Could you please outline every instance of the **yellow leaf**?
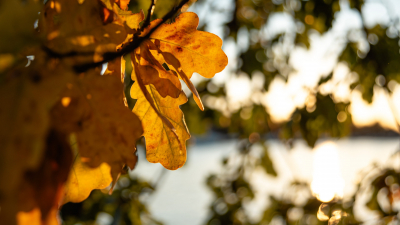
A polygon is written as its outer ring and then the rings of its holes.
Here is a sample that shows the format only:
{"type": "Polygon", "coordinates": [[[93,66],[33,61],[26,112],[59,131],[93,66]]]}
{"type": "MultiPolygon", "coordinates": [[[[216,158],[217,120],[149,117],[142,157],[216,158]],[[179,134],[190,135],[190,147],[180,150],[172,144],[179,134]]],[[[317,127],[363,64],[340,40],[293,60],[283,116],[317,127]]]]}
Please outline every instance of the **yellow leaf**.
{"type": "Polygon", "coordinates": [[[22,211],[17,213],[16,217],[17,219],[17,224],[20,225],[28,225],[26,224],[33,225],[58,225],[60,224],[57,218],[58,216],[58,208],[56,207],[52,209],[52,210],[46,218],[42,219],[42,214],[39,208],[35,208],[28,212],[24,212],[22,211]]]}
{"type": "Polygon", "coordinates": [[[85,163],[92,167],[98,167],[104,162],[108,164],[111,168],[111,177],[117,177],[125,165],[129,166],[132,170],[135,166],[137,161],[136,150],[136,140],[142,135],[143,131],[141,123],[137,116],[130,111],[124,104],[123,99],[123,85],[121,82],[120,74],[102,76],[95,71],[91,71],[86,74],[79,77],[73,82],[62,96],[72,99],[66,107],[59,102],[52,112],[52,119],[56,128],[66,133],[75,133],[80,156],[86,158],[85,163]]]}
{"type": "Polygon", "coordinates": [[[135,13],[124,17],[126,17],[126,22],[127,26],[131,28],[132,29],[137,29],[141,26],[139,25],[144,19],[144,13],[142,10],[138,13],[135,13]]]}
{"type": "Polygon", "coordinates": [[[100,166],[93,168],[89,166],[81,160],[81,156],[75,156],[77,157],[72,168],[68,179],[66,183],[65,188],[63,203],[72,202],[80,202],[86,199],[90,194],[93,189],[101,189],[105,188],[112,182],[112,178],[110,172],[110,166],[105,163],[100,164],[100,166]]]}
{"type": "Polygon", "coordinates": [[[128,7],[128,3],[129,5],[130,0],[116,0],[116,2],[119,6],[121,9],[126,10],[128,7]]]}
{"type": "Polygon", "coordinates": [[[150,41],[146,40],[141,44],[140,49],[140,60],[139,69],[147,68],[145,72],[144,70],[141,77],[145,85],[146,84],[153,84],[162,97],[169,96],[174,98],[178,98],[182,89],[181,84],[177,75],[172,71],[168,71],[161,65],[160,60],[155,58],[151,52],[150,52],[148,44],[154,44],[150,41]]]}
{"type": "Polygon", "coordinates": [[[162,55],[167,63],[173,66],[178,73],[180,77],[186,84],[193,94],[194,99],[196,103],[202,111],[204,111],[204,107],[200,97],[197,91],[197,90],[193,84],[185,73],[185,72],[180,69],[181,67],[179,60],[172,54],[167,52],[163,52],[162,55]]]}
{"type": "Polygon", "coordinates": [[[137,30],[140,26],[140,21],[141,23],[144,19],[144,13],[141,9],[139,13],[133,13],[130,11],[123,10],[119,7],[117,6],[116,5],[115,10],[122,21],[131,29],[137,30]]]}
{"type": "MultiPolygon", "coordinates": [[[[146,88],[142,78],[143,77],[147,74],[141,74],[142,71],[138,68],[141,67],[137,64],[136,60],[130,60],[133,64],[134,71],[132,71],[132,80],[134,81],[136,80],[139,87],[142,93],[152,108],[157,114],[165,125],[173,132],[177,139],[179,139],[179,138],[175,132],[176,130],[174,126],[160,111],[156,106],[156,105],[152,96],[146,88]]],[[[134,54],[131,54],[131,58],[134,59],[134,54]]]]}
{"type": "MultiPolygon", "coordinates": [[[[150,38],[154,40],[156,39],[160,41],[160,48],[162,52],[168,52],[174,55],[179,61],[181,65],[181,68],[187,75],[190,79],[192,75],[195,71],[206,78],[212,78],[217,73],[222,71],[226,66],[228,62],[227,57],[221,48],[222,44],[222,40],[217,36],[211,33],[196,30],[200,20],[194,12],[186,12],[178,16],[174,23],[161,25],[156,31],[151,34],[150,38]]],[[[155,26],[161,20],[156,20],[151,23],[151,27],[155,26]]]]}
{"type": "Polygon", "coordinates": [[[159,71],[153,67],[147,65],[143,66],[142,65],[138,65],[138,69],[140,73],[146,75],[142,77],[142,78],[145,85],[153,84],[156,89],[162,97],[170,96],[175,98],[179,97],[181,90],[182,89],[179,89],[168,79],[163,78],[159,76],[159,71]]]}
{"type": "MultiPolygon", "coordinates": [[[[39,24],[39,31],[47,47],[58,53],[81,52],[92,52],[98,49],[103,49],[117,51],[117,46],[125,40],[127,34],[123,25],[120,21],[114,20],[113,11],[111,11],[96,0],[85,0],[82,4],[77,1],[63,0],[48,0],[40,15],[39,24]],[[103,21],[108,19],[112,21],[110,23],[103,21]],[[104,10],[109,14],[105,15],[104,10]]],[[[92,60],[92,56],[88,54],[86,61],[92,60]]]]}
{"type": "Polygon", "coordinates": [[[191,137],[187,129],[183,114],[178,106],[187,102],[187,98],[182,91],[179,97],[175,99],[168,96],[164,98],[157,92],[153,85],[147,85],[146,88],[152,99],[158,112],[153,109],[148,100],[147,100],[137,82],[135,82],[131,89],[131,98],[138,99],[134,108],[133,111],[141,120],[144,128],[144,136],[146,140],[146,157],[149,162],[156,163],[161,163],[166,169],[174,170],[183,166],[186,160],[186,148],[185,141],[191,137]],[[176,128],[175,132],[168,127],[160,116],[159,112],[176,128]]]}
{"type": "MultiPolygon", "coordinates": [[[[222,71],[227,64],[228,60],[221,48],[222,44],[222,40],[214,34],[197,30],[199,19],[195,13],[182,13],[173,24],[162,24],[150,37],[151,41],[146,41],[141,44],[140,49],[140,65],[150,65],[159,72],[159,77],[170,79],[173,83],[174,74],[182,79],[193,93],[194,99],[201,110],[205,110],[199,95],[190,79],[193,73],[196,72],[207,78],[211,78],[217,73],[222,71]],[[166,71],[160,64],[166,65],[166,67],[170,66],[171,71],[166,71]]],[[[157,80],[161,84],[160,80],[152,79],[153,83],[158,91],[165,97],[166,93],[165,88],[169,91],[168,96],[175,97],[169,93],[174,89],[166,87],[168,85],[155,85],[157,80]]],[[[145,29],[144,36],[152,28],[161,22],[161,20],[154,20],[149,27],[145,29]]],[[[142,80],[147,80],[144,76],[142,80]]],[[[176,86],[181,90],[180,86],[176,86]]]]}

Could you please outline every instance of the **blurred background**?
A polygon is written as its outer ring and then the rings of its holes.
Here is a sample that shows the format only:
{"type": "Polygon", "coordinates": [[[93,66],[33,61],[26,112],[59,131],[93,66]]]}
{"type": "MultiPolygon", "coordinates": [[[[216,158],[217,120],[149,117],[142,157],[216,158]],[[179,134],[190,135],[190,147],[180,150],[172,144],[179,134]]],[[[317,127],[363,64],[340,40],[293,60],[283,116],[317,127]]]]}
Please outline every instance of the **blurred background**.
{"type": "MultiPolygon", "coordinates": [[[[199,30],[215,33],[224,40],[223,49],[230,59],[227,68],[209,81],[196,74],[192,78],[206,107],[205,112],[199,111],[192,97],[182,108],[192,137],[188,142],[188,160],[182,168],[176,171],[167,171],[161,165],[147,163],[143,144],[138,147],[139,162],[136,168],[121,177],[113,194],[107,195],[107,190],[94,191],[83,203],[63,205],[61,216],[66,225],[101,224],[170,224],[174,225],[203,224],[215,225],[238,224],[400,224],[400,139],[399,135],[400,115],[400,0],[198,0],[185,10],[196,12],[200,18],[199,30]]],[[[160,18],[178,2],[173,0],[158,0],[153,18],[160,18]]],[[[129,7],[133,12],[149,8],[149,0],[131,1],[129,7]]],[[[125,84],[127,94],[132,84],[128,75],[125,84]]],[[[125,73],[129,74],[132,68],[127,64],[125,73]]],[[[132,108],[135,102],[131,99],[127,102],[132,108]]]]}

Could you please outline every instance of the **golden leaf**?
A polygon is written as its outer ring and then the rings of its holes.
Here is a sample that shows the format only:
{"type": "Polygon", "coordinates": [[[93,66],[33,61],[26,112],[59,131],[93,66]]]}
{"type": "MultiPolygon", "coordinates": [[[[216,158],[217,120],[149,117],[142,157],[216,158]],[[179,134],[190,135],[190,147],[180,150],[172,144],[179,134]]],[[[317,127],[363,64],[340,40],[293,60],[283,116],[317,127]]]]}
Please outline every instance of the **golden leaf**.
{"type": "MultiPolygon", "coordinates": [[[[70,102],[67,107],[63,106],[61,101],[57,105],[52,112],[52,118],[57,129],[67,133],[75,132],[78,147],[79,155],[87,159],[85,163],[92,167],[98,167],[104,162],[108,164],[111,168],[111,176],[115,179],[122,170],[124,165],[129,166],[132,170],[135,166],[137,161],[136,150],[136,140],[142,135],[143,131],[141,123],[137,116],[131,112],[124,104],[123,99],[123,85],[121,81],[120,75],[106,75],[102,76],[95,71],[91,71],[75,80],[62,96],[70,98],[70,102]]],[[[69,199],[80,199],[80,196],[74,196],[70,195],[69,199]]]]}
{"type": "MultiPolygon", "coordinates": [[[[39,24],[39,31],[47,46],[54,51],[59,53],[78,52],[91,52],[105,50],[109,51],[111,50],[116,51],[117,46],[125,40],[127,34],[121,21],[114,19],[114,12],[100,4],[98,0],[86,0],[81,5],[78,1],[60,0],[48,0],[44,8],[40,15],[39,24]],[[55,2],[60,7],[54,7],[55,2]],[[106,22],[102,20],[111,20],[106,22]]],[[[88,54],[85,60],[92,60],[93,55],[88,54]]]]}
{"type": "MultiPolygon", "coordinates": [[[[186,84],[192,92],[195,100],[200,109],[204,110],[199,94],[190,80],[193,73],[196,72],[207,78],[211,78],[217,73],[222,71],[227,64],[227,57],[221,48],[222,44],[222,40],[217,36],[207,32],[197,31],[198,22],[199,22],[198,16],[194,13],[182,13],[173,24],[164,24],[151,34],[150,39],[153,41],[147,41],[141,44],[140,51],[140,65],[150,65],[157,69],[160,77],[166,78],[173,81],[174,75],[180,77],[186,84]],[[167,70],[159,65],[161,64],[172,67],[170,71],[166,71],[167,70]]],[[[165,88],[171,93],[172,88],[167,88],[165,84],[161,90],[156,84],[156,89],[164,96],[166,95],[165,88]]],[[[150,27],[146,28],[144,34],[148,33],[150,29],[157,25],[162,20],[156,20],[151,23],[150,27]]],[[[153,79],[153,84],[160,83],[160,80],[153,79]]],[[[167,94],[172,97],[176,97],[175,96],[167,94]]]]}
{"type": "MultiPolygon", "coordinates": [[[[222,40],[217,36],[211,33],[196,30],[200,20],[195,13],[189,12],[179,14],[174,23],[161,25],[158,29],[151,34],[150,39],[156,39],[160,41],[160,48],[162,52],[168,52],[174,55],[179,61],[181,65],[181,68],[187,75],[190,79],[192,75],[195,71],[206,78],[212,78],[217,73],[222,71],[226,66],[228,61],[227,57],[221,48],[222,44],[222,40]]],[[[158,19],[152,22],[150,28],[161,22],[158,19]]]]}
{"type": "Polygon", "coordinates": [[[141,58],[140,59],[140,64],[135,65],[142,75],[141,78],[143,81],[144,85],[153,84],[154,86],[162,97],[170,96],[174,98],[180,97],[179,96],[182,88],[179,80],[178,76],[172,73],[171,71],[167,72],[157,60],[153,56],[146,47],[145,48],[142,44],[140,54],[141,58]]]}
{"type": "Polygon", "coordinates": [[[34,225],[58,225],[60,224],[57,218],[58,216],[58,208],[53,208],[49,215],[44,219],[42,218],[42,214],[39,208],[35,208],[28,212],[25,212],[21,211],[17,213],[16,217],[18,225],[27,225],[25,224],[34,225]]]}
{"type": "Polygon", "coordinates": [[[183,166],[186,160],[186,148],[185,141],[191,137],[187,129],[183,114],[178,106],[187,102],[187,98],[182,90],[179,97],[175,99],[168,96],[164,98],[159,94],[153,85],[147,85],[146,89],[155,105],[156,111],[144,94],[139,85],[136,81],[131,88],[131,94],[132,98],[138,99],[134,108],[133,111],[141,120],[144,128],[144,136],[146,139],[146,157],[149,162],[156,163],[161,163],[166,169],[174,170],[183,166]],[[173,124],[174,130],[166,124],[162,117],[163,115],[169,122],[173,124]]]}
{"type": "Polygon", "coordinates": [[[121,9],[126,10],[128,7],[128,3],[129,5],[130,0],[116,0],[116,4],[118,4],[121,9]]]}
{"type": "Polygon", "coordinates": [[[141,23],[144,19],[144,13],[141,9],[139,13],[133,13],[130,11],[124,10],[117,6],[115,7],[115,12],[116,10],[117,14],[123,22],[124,23],[131,29],[136,30],[140,27],[140,21],[141,23]]]}
{"type": "Polygon", "coordinates": [[[162,52],[162,55],[167,63],[173,66],[179,75],[181,79],[185,82],[187,86],[191,91],[193,94],[194,99],[196,103],[202,111],[204,111],[204,107],[200,97],[197,91],[197,90],[189,78],[185,73],[185,72],[180,69],[181,67],[179,60],[172,54],[167,52],[162,52]]]}
{"type": "Polygon", "coordinates": [[[99,167],[92,168],[82,161],[80,156],[76,156],[76,158],[68,179],[65,185],[65,187],[63,203],[72,202],[80,202],[86,199],[90,194],[93,189],[102,189],[107,187],[113,180],[110,173],[110,166],[106,163],[101,163],[99,167]]]}
{"type": "MultiPolygon", "coordinates": [[[[197,31],[198,21],[197,15],[193,13],[182,13],[174,23],[162,25],[152,33],[149,40],[145,40],[136,51],[130,55],[133,65],[132,80],[136,81],[131,90],[131,97],[138,100],[133,110],[142,121],[144,128],[144,135],[146,139],[147,160],[154,163],[159,162],[168,169],[176,169],[182,166],[186,159],[185,141],[190,137],[181,111],[178,106],[188,101],[183,93],[178,78],[182,79],[193,93],[194,98],[200,109],[205,110],[199,95],[189,78],[196,72],[208,78],[212,77],[227,65],[227,57],[221,48],[222,40],[215,35],[205,32],[197,31]]],[[[141,36],[146,35],[150,29],[155,27],[162,20],[155,20],[144,31],[141,36]]]]}

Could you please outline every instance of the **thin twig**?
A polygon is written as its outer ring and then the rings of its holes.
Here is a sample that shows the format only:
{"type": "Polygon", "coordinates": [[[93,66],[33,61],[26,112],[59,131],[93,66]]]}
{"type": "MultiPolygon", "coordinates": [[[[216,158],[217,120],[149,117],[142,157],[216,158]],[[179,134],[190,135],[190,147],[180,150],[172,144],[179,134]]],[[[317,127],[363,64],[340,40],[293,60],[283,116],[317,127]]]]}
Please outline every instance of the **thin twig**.
{"type": "Polygon", "coordinates": [[[145,28],[150,25],[151,16],[153,15],[154,10],[156,2],[156,0],[151,0],[151,3],[148,9],[148,10],[147,16],[142,26],[139,31],[140,34],[144,29],[145,28]]]}
{"type": "Polygon", "coordinates": [[[79,73],[84,72],[92,68],[98,67],[98,66],[129,53],[133,52],[136,48],[138,48],[143,41],[150,38],[151,34],[166,21],[174,16],[185,4],[189,2],[189,0],[182,0],[177,6],[172,9],[163,17],[161,22],[159,23],[144,36],[142,37],[134,36],[133,41],[117,52],[113,52],[105,53],[103,56],[103,60],[102,60],[98,62],[88,63],[80,65],[77,65],[73,67],[76,72],[79,73]]]}

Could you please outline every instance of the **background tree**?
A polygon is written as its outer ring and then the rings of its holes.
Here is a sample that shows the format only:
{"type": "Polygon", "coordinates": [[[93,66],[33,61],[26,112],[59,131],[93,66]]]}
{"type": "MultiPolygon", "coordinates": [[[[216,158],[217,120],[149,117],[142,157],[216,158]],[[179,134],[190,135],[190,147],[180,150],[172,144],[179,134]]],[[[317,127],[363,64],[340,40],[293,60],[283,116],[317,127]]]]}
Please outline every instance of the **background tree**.
{"type": "MultiPolygon", "coordinates": [[[[257,160],[245,160],[255,155],[248,152],[258,152],[251,146],[258,145],[265,146],[265,142],[271,134],[276,134],[290,146],[294,138],[302,137],[311,148],[320,137],[343,137],[349,135],[355,128],[352,122],[349,99],[340,99],[334,90],[324,91],[324,84],[335,85],[342,81],[351,90],[361,93],[363,98],[371,104],[376,89],[383,88],[385,92],[392,93],[397,83],[399,48],[399,15],[391,8],[393,3],[389,1],[378,2],[389,12],[387,23],[376,23],[372,26],[367,23],[369,16],[365,6],[365,1],[253,1],[239,0],[234,2],[233,10],[222,12],[230,19],[223,24],[226,41],[232,41],[240,45],[247,42],[248,48],[237,50],[238,65],[231,67],[235,73],[253,79],[261,74],[265,83],[263,92],[268,90],[277,78],[289,83],[296,78],[296,67],[290,59],[296,49],[314,50],[312,44],[314,38],[333,37],[334,41],[328,43],[333,45],[325,54],[335,58],[334,63],[347,65],[349,72],[338,81],[332,69],[319,74],[320,79],[303,85],[308,94],[302,107],[297,107],[290,117],[277,124],[269,114],[270,109],[255,97],[247,100],[251,102],[234,109],[217,108],[222,114],[213,113],[212,120],[217,127],[228,132],[232,131],[242,138],[238,150],[243,159],[243,164],[231,165],[237,160],[229,158],[224,161],[225,169],[230,172],[209,176],[208,184],[215,194],[216,199],[210,207],[212,215],[207,224],[268,224],[274,221],[280,224],[358,224],[362,222],[354,219],[353,208],[358,197],[369,188],[374,190],[366,206],[381,215],[381,223],[387,224],[398,220],[392,192],[387,193],[390,204],[386,209],[379,203],[377,193],[397,182],[385,183],[383,179],[398,179],[399,172],[384,165],[382,169],[371,170],[369,180],[365,179],[363,188],[360,181],[358,191],[348,200],[334,200],[326,204],[312,196],[309,184],[294,180],[288,190],[292,195],[279,197],[272,196],[261,220],[255,223],[246,216],[246,196],[253,196],[247,175],[257,166],[262,166],[269,175],[276,176],[266,148],[257,160]],[[346,11],[355,14],[351,19],[363,22],[358,26],[349,26],[339,30],[338,25],[339,11],[346,11]],[[277,31],[267,29],[275,23],[284,26],[283,20],[293,23],[277,31]],[[295,196],[308,191],[308,198],[299,203],[295,196]],[[294,211],[301,212],[296,217],[294,211]],[[280,16],[281,21],[275,18],[280,16]]],[[[227,85],[221,87],[218,92],[204,94],[208,96],[223,96],[229,91],[227,85]]],[[[388,97],[393,115],[397,118],[398,112],[388,97]]],[[[220,11],[222,9],[214,6],[206,9],[220,11]]],[[[223,97],[229,105],[229,97],[223,97]]]]}

